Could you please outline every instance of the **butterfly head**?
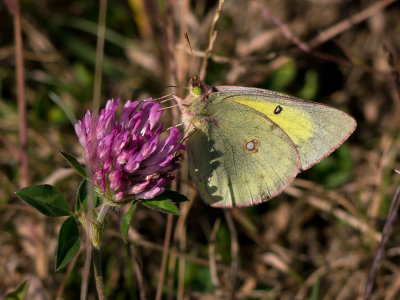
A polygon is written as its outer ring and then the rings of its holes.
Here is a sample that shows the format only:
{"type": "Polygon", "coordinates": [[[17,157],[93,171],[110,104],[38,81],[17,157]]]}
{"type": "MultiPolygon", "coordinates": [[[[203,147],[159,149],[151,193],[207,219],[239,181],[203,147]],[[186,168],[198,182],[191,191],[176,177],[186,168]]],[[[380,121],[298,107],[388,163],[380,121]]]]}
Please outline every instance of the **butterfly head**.
{"type": "Polygon", "coordinates": [[[208,96],[217,90],[213,87],[207,85],[201,81],[197,75],[195,75],[190,79],[189,88],[191,94],[195,97],[200,97],[201,101],[207,102],[208,100],[208,96]]]}
{"type": "Polygon", "coordinates": [[[195,75],[190,79],[189,86],[190,92],[195,96],[200,96],[202,93],[203,88],[203,84],[200,80],[197,75],[195,75]]]}

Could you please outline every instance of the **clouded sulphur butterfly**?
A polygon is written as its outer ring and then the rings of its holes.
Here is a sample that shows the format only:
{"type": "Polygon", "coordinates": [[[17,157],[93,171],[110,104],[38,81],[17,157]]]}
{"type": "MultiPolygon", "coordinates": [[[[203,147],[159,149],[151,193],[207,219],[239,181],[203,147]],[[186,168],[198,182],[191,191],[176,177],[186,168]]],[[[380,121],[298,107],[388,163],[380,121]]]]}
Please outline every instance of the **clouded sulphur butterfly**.
{"type": "Polygon", "coordinates": [[[282,192],[292,181],[299,172],[307,169],[327,156],[337,148],[352,134],[356,127],[356,121],[349,115],[332,107],[263,89],[234,86],[221,86],[211,87],[204,84],[195,75],[190,82],[190,93],[184,100],[177,98],[182,114],[183,122],[189,133],[187,144],[190,171],[203,199],[214,207],[251,206],[268,200],[282,192]]]}

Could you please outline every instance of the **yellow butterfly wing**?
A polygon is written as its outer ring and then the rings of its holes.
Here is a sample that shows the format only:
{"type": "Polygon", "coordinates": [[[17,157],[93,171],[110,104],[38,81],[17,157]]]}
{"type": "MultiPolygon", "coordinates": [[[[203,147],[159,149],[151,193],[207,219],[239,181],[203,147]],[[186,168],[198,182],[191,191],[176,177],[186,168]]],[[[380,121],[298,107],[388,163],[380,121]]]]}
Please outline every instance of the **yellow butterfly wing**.
{"type": "Polygon", "coordinates": [[[229,99],[219,93],[213,93],[208,96],[207,101],[197,100],[191,108],[195,113],[189,120],[196,128],[187,141],[187,146],[190,168],[192,177],[198,185],[202,198],[213,206],[220,207],[247,206],[257,204],[267,200],[280,193],[294,178],[298,174],[300,166],[299,156],[295,146],[287,134],[278,126],[263,114],[247,106],[229,99]]]}
{"type": "Polygon", "coordinates": [[[263,114],[275,123],[288,135],[295,145],[299,154],[302,170],[307,169],[327,156],[336,149],[352,134],[356,127],[356,121],[349,115],[335,108],[313,102],[300,99],[276,92],[261,89],[231,86],[219,86],[215,88],[218,92],[214,94],[214,97],[219,97],[245,105],[263,114]]]}

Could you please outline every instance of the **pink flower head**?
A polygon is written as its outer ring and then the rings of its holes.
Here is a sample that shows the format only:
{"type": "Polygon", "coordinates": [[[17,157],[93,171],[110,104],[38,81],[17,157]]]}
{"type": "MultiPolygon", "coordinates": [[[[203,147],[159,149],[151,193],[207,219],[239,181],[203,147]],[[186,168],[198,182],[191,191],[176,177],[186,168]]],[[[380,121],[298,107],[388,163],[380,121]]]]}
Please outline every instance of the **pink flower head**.
{"type": "Polygon", "coordinates": [[[171,172],[180,166],[178,151],[185,148],[179,141],[181,136],[176,127],[172,127],[167,138],[159,140],[163,126],[159,121],[162,114],[161,105],[151,99],[142,102],[134,101],[127,101],[118,119],[117,112],[120,100],[110,99],[96,120],[89,111],[75,126],[75,130],[81,144],[85,150],[85,159],[90,171],[94,183],[107,198],[115,202],[120,202],[133,196],[136,199],[150,199],[164,192],[166,183],[173,179],[171,172]]]}

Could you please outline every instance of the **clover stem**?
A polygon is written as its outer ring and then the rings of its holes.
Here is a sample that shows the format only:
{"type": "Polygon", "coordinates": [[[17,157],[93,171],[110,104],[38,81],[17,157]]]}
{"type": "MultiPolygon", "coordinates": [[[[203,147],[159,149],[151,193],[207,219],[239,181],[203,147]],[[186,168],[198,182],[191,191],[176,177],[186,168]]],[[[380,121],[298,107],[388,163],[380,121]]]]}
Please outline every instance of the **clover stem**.
{"type": "Polygon", "coordinates": [[[92,238],[93,258],[93,262],[94,276],[96,283],[97,294],[100,300],[106,300],[106,295],[104,290],[104,286],[103,275],[101,269],[101,256],[100,245],[103,238],[104,230],[104,222],[108,212],[110,208],[110,206],[106,204],[103,204],[97,216],[96,224],[93,224],[92,238]]]}
{"type": "Polygon", "coordinates": [[[94,272],[96,287],[99,300],[104,300],[106,299],[104,287],[102,272],[101,260],[100,247],[91,246],[93,247],[93,258],[94,272]]]}
{"type": "Polygon", "coordinates": [[[97,217],[97,221],[93,228],[92,237],[93,259],[94,274],[95,278],[96,287],[99,299],[100,300],[105,300],[106,298],[105,294],[103,278],[102,274],[101,253],[100,246],[104,231],[104,223],[105,219],[110,207],[109,205],[103,204],[97,217]]]}
{"type": "Polygon", "coordinates": [[[104,233],[105,223],[105,219],[109,211],[110,207],[109,205],[105,204],[103,204],[97,216],[97,221],[93,224],[92,223],[91,231],[92,229],[91,236],[91,241],[94,248],[100,248],[101,241],[103,237],[104,233]]]}
{"type": "Polygon", "coordinates": [[[106,204],[103,204],[99,212],[97,219],[98,224],[99,224],[101,227],[104,222],[106,216],[109,210],[110,206],[106,204]]]}

